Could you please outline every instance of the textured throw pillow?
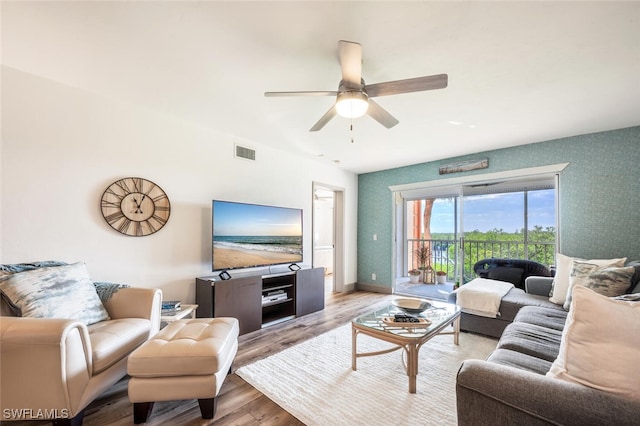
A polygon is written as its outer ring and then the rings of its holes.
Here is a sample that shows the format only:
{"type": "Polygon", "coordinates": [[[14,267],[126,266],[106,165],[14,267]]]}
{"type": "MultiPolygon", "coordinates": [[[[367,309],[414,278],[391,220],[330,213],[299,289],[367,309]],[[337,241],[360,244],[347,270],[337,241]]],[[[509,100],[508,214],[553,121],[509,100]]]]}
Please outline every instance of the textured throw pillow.
{"type": "Polygon", "coordinates": [[[632,294],[627,294],[619,296],[612,298],[615,300],[619,300],[636,302],[640,302],[640,293],[630,293],[632,294]]]}
{"type": "Polygon", "coordinates": [[[559,354],[546,376],[584,385],[638,401],[640,401],[640,369],[638,369],[638,349],[640,345],[640,303],[616,300],[600,295],[585,287],[576,287],[573,292],[573,304],[568,316],[562,335],[559,354]]]}
{"type": "Polygon", "coordinates": [[[631,261],[626,264],[626,266],[630,266],[634,267],[635,271],[634,275],[632,278],[632,286],[629,290],[628,293],[640,293],[640,261],[631,261]]]}
{"type": "Polygon", "coordinates": [[[620,267],[602,268],[594,264],[574,260],[572,270],[570,274],[570,282],[566,300],[563,306],[565,310],[569,310],[572,297],[572,290],[578,286],[583,286],[592,289],[597,293],[609,297],[613,297],[625,294],[631,285],[631,280],[636,270],[632,267],[620,267]]]}
{"type": "Polygon", "coordinates": [[[552,292],[549,299],[553,304],[564,305],[567,295],[569,287],[569,279],[573,260],[576,260],[598,265],[602,267],[608,267],[623,266],[627,258],[611,259],[597,259],[587,260],[576,258],[574,258],[557,253],[556,256],[556,271],[552,286],[552,292]]]}
{"type": "Polygon", "coordinates": [[[77,263],[71,265],[45,268],[26,271],[6,276],[0,281],[0,288],[13,304],[19,308],[23,317],[76,319],[88,325],[109,319],[108,313],[100,300],[84,264],[77,263]]]}

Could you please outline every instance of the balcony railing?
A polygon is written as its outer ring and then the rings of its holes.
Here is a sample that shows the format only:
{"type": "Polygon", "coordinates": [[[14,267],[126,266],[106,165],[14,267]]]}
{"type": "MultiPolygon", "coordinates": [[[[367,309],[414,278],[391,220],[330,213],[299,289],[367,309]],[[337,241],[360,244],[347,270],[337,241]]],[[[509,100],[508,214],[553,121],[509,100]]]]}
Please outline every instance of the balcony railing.
{"type": "MultiPolygon", "coordinates": [[[[555,242],[529,242],[503,241],[480,241],[464,239],[463,281],[467,282],[475,277],[473,267],[477,261],[488,258],[526,259],[532,260],[547,266],[555,264],[555,242]]],[[[441,270],[447,272],[447,281],[453,281],[456,277],[455,265],[460,247],[460,240],[434,239],[429,240],[421,239],[408,239],[408,269],[417,269],[421,268],[416,255],[416,250],[424,245],[429,245],[431,256],[431,267],[435,270],[441,270]]]]}

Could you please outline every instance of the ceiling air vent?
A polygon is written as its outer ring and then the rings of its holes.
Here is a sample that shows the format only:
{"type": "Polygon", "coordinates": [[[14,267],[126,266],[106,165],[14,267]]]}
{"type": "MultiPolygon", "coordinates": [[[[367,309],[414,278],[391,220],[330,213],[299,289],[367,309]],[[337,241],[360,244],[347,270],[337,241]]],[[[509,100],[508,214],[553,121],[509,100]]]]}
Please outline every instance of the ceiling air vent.
{"type": "Polygon", "coordinates": [[[235,147],[235,157],[237,158],[241,158],[250,160],[255,161],[255,150],[250,148],[244,147],[236,144],[235,147]]]}

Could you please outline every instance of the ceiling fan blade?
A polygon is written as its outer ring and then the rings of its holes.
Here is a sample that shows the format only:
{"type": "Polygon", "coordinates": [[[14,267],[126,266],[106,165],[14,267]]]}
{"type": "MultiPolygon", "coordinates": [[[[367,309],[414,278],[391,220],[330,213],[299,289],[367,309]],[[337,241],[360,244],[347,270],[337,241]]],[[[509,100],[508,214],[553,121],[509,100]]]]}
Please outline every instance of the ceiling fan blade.
{"type": "Polygon", "coordinates": [[[336,112],[335,103],[320,119],[310,130],[311,132],[318,131],[324,127],[336,114],[336,112]]]}
{"type": "Polygon", "coordinates": [[[337,96],[338,92],[336,91],[292,91],[290,92],[265,92],[264,95],[266,97],[274,97],[295,96],[337,96]]]}
{"type": "Polygon", "coordinates": [[[367,112],[367,114],[387,128],[391,128],[400,122],[377,103],[370,99],[368,100],[369,106],[367,112]]]}
{"type": "Polygon", "coordinates": [[[383,96],[399,94],[438,89],[446,88],[448,83],[448,78],[447,74],[441,74],[429,76],[372,84],[365,87],[365,91],[370,98],[373,97],[383,96]]]}
{"type": "Polygon", "coordinates": [[[341,40],[339,42],[339,56],[342,72],[342,79],[343,83],[347,89],[361,89],[362,59],[362,46],[358,43],[341,40]]]}

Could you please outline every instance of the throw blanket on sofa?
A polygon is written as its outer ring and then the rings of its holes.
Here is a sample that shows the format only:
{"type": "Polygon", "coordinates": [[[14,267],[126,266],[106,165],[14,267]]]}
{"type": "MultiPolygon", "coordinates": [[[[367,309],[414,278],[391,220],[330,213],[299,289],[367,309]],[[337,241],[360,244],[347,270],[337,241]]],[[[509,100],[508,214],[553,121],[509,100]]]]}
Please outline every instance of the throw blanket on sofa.
{"type": "Polygon", "coordinates": [[[512,283],[482,278],[477,278],[460,287],[457,291],[456,304],[460,306],[463,312],[480,316],[495,318],[499,315],[499,308],[502,297],[514,287],[512,283]]]}
{"type": "Polygon", "coordinates": [[[93,283],[100,299],[103,303],[109,300],[113,294],[117,292],[120,288],[126,288],[130,287],[129,285],[113,283],[109,282],[95,282],[93,283]]]}

